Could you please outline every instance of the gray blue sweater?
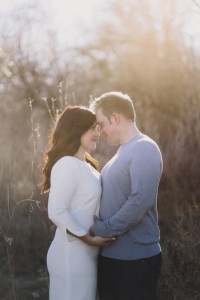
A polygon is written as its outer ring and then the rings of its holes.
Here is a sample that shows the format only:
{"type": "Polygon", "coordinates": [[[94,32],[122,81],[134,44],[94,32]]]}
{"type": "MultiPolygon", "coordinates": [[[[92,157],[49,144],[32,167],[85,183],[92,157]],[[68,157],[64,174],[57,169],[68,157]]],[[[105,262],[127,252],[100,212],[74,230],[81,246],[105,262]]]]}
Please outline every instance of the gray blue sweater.
{"type": "Polygon", "coordinates": [[[130,140],[125,144],[121,145],[116,154],[105,166],[102,171],[102,187],[103,189],[100,208],[100,220],[93,226],[93,230],[96,235],[107,237],[115,236],[116,240],[109,246],[102,249],[101,255],[115,259],[132,260],[153,256],[157,254],[161,251],[159,243],[160,235],[158,225],[157,202],[157,196],[158,188],[163,166],[161,153],[156,143],[144,134],[140,134],[130,140]]]}

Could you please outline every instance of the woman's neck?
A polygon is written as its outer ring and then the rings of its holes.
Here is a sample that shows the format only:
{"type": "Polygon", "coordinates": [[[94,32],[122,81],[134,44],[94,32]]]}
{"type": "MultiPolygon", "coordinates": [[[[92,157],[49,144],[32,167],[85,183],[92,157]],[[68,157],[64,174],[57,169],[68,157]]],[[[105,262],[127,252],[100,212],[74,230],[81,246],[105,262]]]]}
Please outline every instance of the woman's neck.
{"type": "Polygon", "coordinates": [[[85,161],[85,151],[83,149],[79,148],[79,150],[75,153],[74,157],[75,157],[83,161],[85,161]]]}

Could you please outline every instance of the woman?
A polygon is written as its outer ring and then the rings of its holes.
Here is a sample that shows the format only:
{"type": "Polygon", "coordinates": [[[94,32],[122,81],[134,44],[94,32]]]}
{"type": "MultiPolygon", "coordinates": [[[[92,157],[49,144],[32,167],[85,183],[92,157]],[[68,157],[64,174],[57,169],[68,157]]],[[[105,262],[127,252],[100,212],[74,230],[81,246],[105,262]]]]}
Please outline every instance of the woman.
{"type": "Polygon", "coordinates": [[[108,245],[112,240],[112,238],[93,237],[89,235],[88,231],[93,222],[93,215],[98,214],[101,192],[100,175],[98,171],[96,161],[87,153],[95,149],[99,136],[97,129],[95,115],[89,110],[80,106],[67,106],[56,122],[50,137],[49,148],[45,155],[45,164],[43,170],[43,181],[42,185],[44,193],[49,191],[48,213],[50,218],[57,227],[55,236],[47,255],[47,264],[50,277],[50,291],[49,289],[50,300],[96,300],[97,263],[98,247],[108,245]]]}

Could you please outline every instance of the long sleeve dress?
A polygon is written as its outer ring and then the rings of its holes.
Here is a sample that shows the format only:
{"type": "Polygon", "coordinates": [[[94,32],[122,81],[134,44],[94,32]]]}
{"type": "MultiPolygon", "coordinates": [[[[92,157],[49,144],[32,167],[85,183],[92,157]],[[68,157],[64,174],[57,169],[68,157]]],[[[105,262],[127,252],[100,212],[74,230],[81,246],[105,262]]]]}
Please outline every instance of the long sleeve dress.
{"type": "Polygon", "coordinates": [[[57,227],[55,235],[47,254],[47,265],[50,277],[49,300],[96,300],[97,265],[98,247],[90,246],[79,239],[67,233],[67,229],[74,234],[78,236],[82,236],[86,234],[89,228],[93,223],[93,215],[98,214],[100,201],[101,191],[100,174],[89,164],[74,157],[66,156],[55,163],[52,169],[51,176],[51,184],[49,196],[48,209],[49,217],[57,227]]]}

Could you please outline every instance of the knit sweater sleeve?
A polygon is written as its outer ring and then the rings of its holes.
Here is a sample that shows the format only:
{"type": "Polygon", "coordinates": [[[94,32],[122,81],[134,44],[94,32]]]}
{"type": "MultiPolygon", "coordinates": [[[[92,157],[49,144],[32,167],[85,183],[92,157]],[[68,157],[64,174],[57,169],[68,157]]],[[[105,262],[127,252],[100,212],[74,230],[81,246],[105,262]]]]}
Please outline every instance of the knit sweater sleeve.
{"type": "Polygon", "coordinates": [[[127,200],[118,211],[118,212],[109,218],[103,221],[99,221],[94,225],[93,230],[95,235],[108,236],[116,236],[122,234],[126,232],[137,224],[141,221],[144,215],[150,207],[154,205],[156,200],[157,192],[162,169],[162,163],[160,153],[155,146],[145,142],[146,143],[142,143],[135,148],[129,168],[130,181],[131,185],[131,193],[127,199],[127,200]]]}
{"type": "MultiPolygon", "coordinates": [[[[78,220],[75,220],[72,213],[70,209],[70,205],[73,200],[73,197],[77,189],[80,180],[78,166],[72,158],[68,157],[63,157],[53,166],[51,174],[51,184],[48,203],[48,214],[53,223],[65,233],[67,234],[66,231],[67,230],[78,236],[83,236],[87,233],[85,229],[78,223],[78,220]]],[[[68,235],[68,240],[73,240],[72,236],[68,235]]]]}

